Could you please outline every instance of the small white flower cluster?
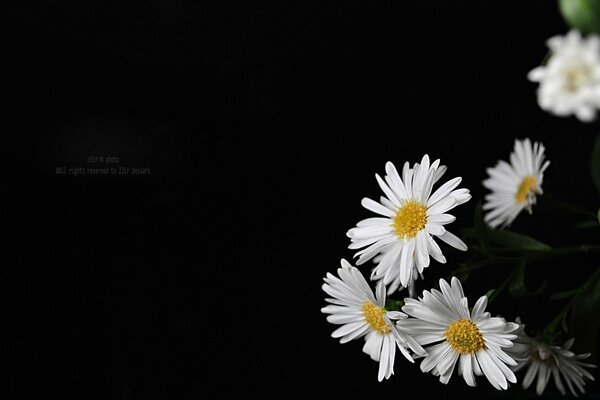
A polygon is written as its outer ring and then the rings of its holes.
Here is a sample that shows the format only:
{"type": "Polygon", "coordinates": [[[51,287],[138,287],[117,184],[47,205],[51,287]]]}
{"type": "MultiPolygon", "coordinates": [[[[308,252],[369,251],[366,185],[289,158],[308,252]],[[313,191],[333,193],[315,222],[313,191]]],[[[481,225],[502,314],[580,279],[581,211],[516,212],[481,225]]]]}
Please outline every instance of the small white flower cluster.
{"type": "Polygon", "coordinates": [[[597,111],[600,107],[600,37],[596,35],[590,35],[584,39],[577,30],[572,30],[565,36],[556,36],[548,39],[547,44],[551,54],[546,64],[531,70],[528,75],[529,80],[540,83],[537,92],[538,104],[544,110],[559,116],[569,116],[574,114],[580,121],[587,122],[593,121],[596,117],[597,111]]]}
{"type": "Polygon", "coordinates": [[[453,277],[450,285],[441,278],[439,290],[424,291],[420,299],[406,298],[401,312],[385,310],[386,291],[383,282],[378,283],[375,296],[365,279],[357,268],[342,259],[342,265],[338,272],[339,278],[331,274],[327,275],[322,289],[333,298],[325,299],[330,304],[321,310],[330,315],[326,318],[329,322],[343,325],[331,334],[343,343],[365,336],[363,351],[379,362],[378,380],[388,379],[392,374],[396,348],[412,363],[414,358],[423,358],[420,366],[422,371],[436,374],[442,383],[448,382],[457,364],[459,373],[468,385],[475,386],[475,375],[484,375],[496,389],[507,389],[509,382],[516,383],[516,377],[507,365],[514,366],[518,365],[505,351],[517,337],[514,333],[520,326],[485,312],[488,297],[482,296],[470,312],[460,281],[453,277]]]}
{"type": "MultiPolygon", "coordinates": [[[[383,194],[379,202],[366,198],[362,200],[363,207],[379,215],[361,221],[347,233],[352,250],[361,249],[355,254],[359,266],[372,259],[376,264],[369,278],[376,282],[375,294],[359,270],[343,259],[337,275],[327,273],[323,287],[328,305],[322,309],[330,323],[342,325],[331,335],[342,343],[361,338],[365,340],[363,351],[379,364],[378,381],[390,378],[394,371],[396,348],[411,362],[421,358],[420,369],[439,377],[440,382],[447,384],[455,369],[469,386],[476,386],[476,376],[484,375],[495,389],[504,390],[517,381],[515,372],[530,364],[522,385],[526,388],[538,374],[537,392],[542,393],[551,372],[559,390],[564,393],[560,374],[573,394],[573,384],[583,393],[584,378],[594,379],[585,369],[593,366],[580,361],[590,354],[576,355],[568,350],[572,341],[560,347],[545,345],[546,356],[541,356],[541,344],[526,337],[523,325],[486,312],[487,296],[480,297],[471,309],[459,279],[453,277],[449,283],[440,278],[439,289],[424,290],[420,297],[415,297],[415,281],[430,265],[430,258],[444,264],[446,260],[435,238],[463,252],[467,250],[466,243],[445,229],[456,218],[447,212],[471,199],[468,189],[458,188],[462,178],[451,179],[434,191],[434,187],[447,170],[438,159],[432,163],[427,155],[411,167],[407,162],[400,173],[391,162],[386,163],[384,176],[375,175],[383,194]],[[410,297],[404,298],[400,312],[386,309],[386,295],[408,287],[410,297]]],[[[487,212],[484,219],[491,228],[509,226],[524,208],[531,213],[537,195],[542,193],[543,174],[550,162],[545,161],[544,146],[526,139],[515,141],[509,162],[501,161],[488,171],[489,177],[482,184],[491,191],[483,208],[487,212]]]]}

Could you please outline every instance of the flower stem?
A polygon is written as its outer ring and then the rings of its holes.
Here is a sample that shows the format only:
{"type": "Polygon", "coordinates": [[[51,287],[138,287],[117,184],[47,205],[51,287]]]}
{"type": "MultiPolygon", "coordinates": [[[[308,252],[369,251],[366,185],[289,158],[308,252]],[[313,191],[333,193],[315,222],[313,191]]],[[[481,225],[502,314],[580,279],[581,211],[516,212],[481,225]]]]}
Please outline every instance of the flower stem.
{"type": "Polygon", "coordinates": [[[523,259],[527,261],[537,261],[562,256],[576,255],[595,254],[600,254],[600,245],[581,244],[581,245],[568,246],[555,248],[547,251],[530,251],[522,256],[503,256],[491,258],[477,263],[464,265],[456,269],[453,274],[463,273],[491,266],[506,266],[513,265],[523,259]]]}
{"type": "Polygon", "coordinates": [[[565,326],[567,314],[580,298],[581,294],[586,292],[590,285],[594,283],[600,276],[600,269],[596,269],[578,289],[569,302],[565,306],[556,316],[546,327],[543,331],[551,335],[556,334],[558,326],[563,325],[563,330],[567,331],[566,330],[565,326]]]}
{"type": "Polygon", "coordinates": [[[488,298],[488,305],[491,304],[494,299],[503,291],[513,278],[517,270],[516,268],[513,272],[509,274],[501,284],[488,298]]]}
{"type": "Polygon", "coordinates": [[[567,211],[573,214],[579,215],[595,221],[598,219],[596,213],[592,212],[571,204],[565,202],[557,198],[553,195],[549,193],[545,193],[543,197],[544,202],[559,209],[567,211]]]}

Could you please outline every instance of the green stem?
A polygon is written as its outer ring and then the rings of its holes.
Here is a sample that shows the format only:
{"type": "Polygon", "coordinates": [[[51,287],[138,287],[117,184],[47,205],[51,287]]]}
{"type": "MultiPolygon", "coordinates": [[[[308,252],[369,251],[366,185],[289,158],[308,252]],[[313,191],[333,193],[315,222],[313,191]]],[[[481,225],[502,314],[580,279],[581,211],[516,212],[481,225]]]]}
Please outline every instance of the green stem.
{"type": "Polygon", "coordinates": [[[517,269],[516,269],[511,273],[510,273],[498,288],[489,296],[488,301],[488,305],[491,304],[494,299],[503,291],[513,278],[517,269]]]}
{"type": "Polygon", "coordinates": [[[532,253],[525,257],[529,260],[535,261],[541,259],[552,258],[557,256],[574,255],[600,254],[600,245],[590,244],[582,244],[578,245],[569,246],[554,248],[547,251],[530,252],[532,253]]]}
{"type": "Polygon", "coordinates": [[[457,268],[452,274],[456,274],[475,270],[492,266],[506,266],[514,264],[518,262],[524,258],[527,261],[537,261],[562,256],[593,254],[600,254],[600,245],[594,245],[582,244],[580,245],[568,246],[556,248],[546,251],[530,251],[522,257],[510,256],[503,256],[485,260],[475,264],[470,264],[457,268]]]}
{"type": "Polygon", "coordinates": [[[548,204],[555,207],[572,213],[578,215],[595,220],[597,220],[597,216],[596,213],[586,210],[574,205],[565,202],[548,193],[543,194],[543,201],[548,204]]]}
{"type": "Polygon", "coordinates": [[[577,291],[566,305],[546,327],[544,331],[551,335],[556,332],[558,327],[563,321],[566,317],[571,308],[576,304],[580,297],[582,293],[585,293],[589,286],[594,283],[597,278],[600,277],[600,269],[598,269],[593,273],[591,274],[585,282],[581,285],[577,291]]]}
{"type": "Polygon", "coordinates": [[[496,258],[484,260],[478,263],[474,264],[467,264],[458,268],[453,271],[453,275],[466,272],[470,272],[478,269],[485,268],[491,266],[503,266],[510,265],[518,261],[520,259],[513,257],[494,257],[496,258]]]}

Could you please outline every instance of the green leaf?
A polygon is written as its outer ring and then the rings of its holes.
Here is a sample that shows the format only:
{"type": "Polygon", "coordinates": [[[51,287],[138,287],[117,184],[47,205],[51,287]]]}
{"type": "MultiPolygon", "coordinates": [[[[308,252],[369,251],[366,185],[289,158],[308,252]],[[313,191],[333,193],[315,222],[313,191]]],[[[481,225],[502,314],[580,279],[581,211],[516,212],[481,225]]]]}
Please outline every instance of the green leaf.
{"type": "MultiPolygon", "coordinates": [[[[600,134],[596,136],[596,138],[593,147],[590,163],[590,173],[594,184],[598,193],[600,193],[600,134]]],[[[600,221],[600,214],[599,219],[600,221]]]]}
{"type": "Polygon", "coordinates": [[[464,283],[469,279],[470,273],[469,271],[463,271],[455,274],[456,277],[463,283],[464,283]]]}
{"type": "Polygon", "coordinates": [[[564,20],[572,27],[584,33],[600,33],[600,0],[559,0],[559,7],[564,20]]]}
{"type": "MultiPolygon", "coordinates": [[[[578,229],[587,229],[596,228],[600,225],[599,224],[600,221],[585,221],[575,224],[575,228],[578,229]]],[[[600,209],[599,211],[599,215],[598,216],[600,220],[600,209]]]]}
{"type": "Polygon", "coordinates": [[[485,295],[489,298],[491,297],[496,290],[497,289],[491,289],[487,291],[485,295]]]}
{"type": "MultiPolygon", "coordinates": [[[[507,249],[517,250],[540,251],[545,251],[552,250],[550,246],[540,241],[529,236],[505,230],[491,229],[487,229],[487,235],[491,242],[507,249]]],[[[467,228],[463,230],[464,237],[474,238],[478,238],[478,234],[475,228],[467,228]]]]}
{"type": "Polygon", "coordinates": [[[547,251],[552,250],[550,246],[538,240],[526,235],[520,234],[505,230],[492,230],[489,232],[490,240],[493,242],[507,248],[537,251],[547,251]]]}
{"type": "Polygon", "coordinates": [[[526,263],[522,259],[514,274],[513,278],[509,286],[509,292],[512,296],[517,297],[524,297],[535,296],[541,294],[544,290],[546,286],[546,281],[539,287],[533,291],[531,291],[526,287],[525,283],[525,279],[526,263]]]}
{"type": "MultiPolygon", "coordinates": [[[[596,270],[584,285],[581,292],[578,296],[568,319],[569,334],[576,338],[576,348],[584,351],[593,353],[592,357],[597,359],[597,350],[598,336],[600,333],[600,318],[597,317],[600,315],[600,270],[596,270]]],[[[591,359],[592,362],[597,361],[591,359]]]]}
{"type": "Polygon", "coordinates": [[[387,299],[385,306],[385,310],[390,311],[400,311],[403,305],[404,305],[404,301],[401,300],[387,299]]]}
{"type": "Polygon", "coordinates": [[[570,298],[574,296],[579,290],[579,288],[576,289],[568,290],[567,291],[557,292],[549,296],[549,300],[562,300],[570,298]]]}
{"type": "Polygon", "coordinates": [[[561,320],[561,324],[562,328],[566,334],[567,332],[568,334],[569,330],[567,322],[567,314],[564,314],[562,319],[561,320]]]}

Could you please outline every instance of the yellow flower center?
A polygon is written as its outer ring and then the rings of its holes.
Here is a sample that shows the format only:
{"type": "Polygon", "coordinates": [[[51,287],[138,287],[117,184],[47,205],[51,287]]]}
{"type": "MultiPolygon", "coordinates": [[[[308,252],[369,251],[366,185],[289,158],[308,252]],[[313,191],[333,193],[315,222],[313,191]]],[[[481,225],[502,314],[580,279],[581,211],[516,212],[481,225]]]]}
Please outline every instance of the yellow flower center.
{"type": "Polygon", "coordinates": [[[518,204],[520,204],[525,202],[529,193],[537,189],[537,181],[535,177],[531,176],[526,176],[522,181],[519,186],[518,190],[515,196],[518,204]]]}
{"type": "Polygon", "coordinates": [[[476,353],[480,351],[484,348],[484,340],[476,324],[469,320],[463,319],[450,323],[444,334],[448,342],[453,348],[457,352],[461,354],[468,353],[476,353]]]}
{"type": "Polygon", "coordinates": [[[371,302],[365,302],[362,307],[363,312],[364,314],[365,320],[369,325],[372,330],[378,332],[383,335],[388,335],[391,331],[390,327],[388,326],[383,317],[386,311],[381,307],[377,306],[371,302]]]}
{"type": "Polygon", "coordinates": [[[572,92],[576,92],[590,80],[592,75],[589,67],[585,65],[580,65],[565,69],[563,72],[565,79],[565,86],[568,91],[572,92]]]}
{"type": "Polygon", "coordinates": [[[427,222],[426,207],[418,202],[411,200],[399,209],[396,214],[393,224],[396,235],[402,239],[414,238],[418,232],[425,227],[427,222]]]}

